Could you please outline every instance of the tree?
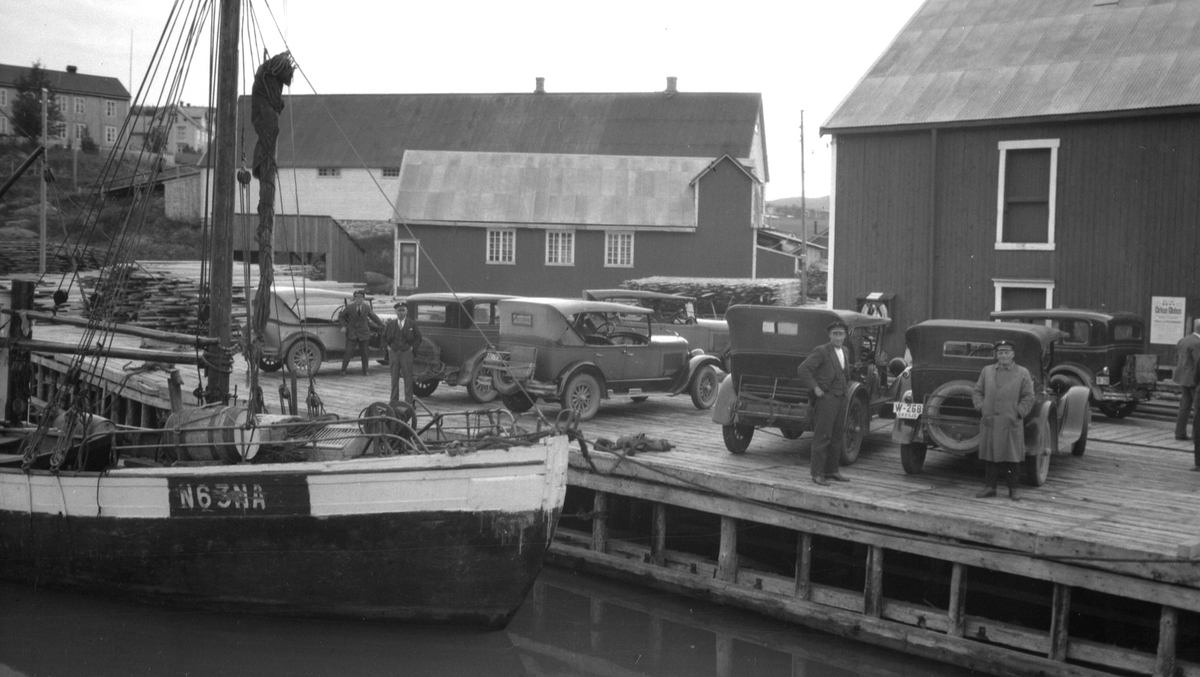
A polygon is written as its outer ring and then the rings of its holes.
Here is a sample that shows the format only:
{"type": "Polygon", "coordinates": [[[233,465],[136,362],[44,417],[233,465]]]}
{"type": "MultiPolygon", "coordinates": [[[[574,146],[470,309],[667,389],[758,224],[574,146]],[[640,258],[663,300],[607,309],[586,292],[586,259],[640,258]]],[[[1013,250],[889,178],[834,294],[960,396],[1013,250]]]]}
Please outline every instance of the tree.
{"type": "Polygon", "coordinates": [[[54,93],[50,88],[50,79],[41,66],[41,62],[34,62],[32,68],[24,75],[16,80],[17,95],[12,107],[12,119],[18,133],[36,142],[40,140],[42,134],[41,113],[41,91],[44,87],[47,91],[47,116],[49,136],[59,136],[63,127],[63,116],[54,93]]]}
{"type": "Polygon", "coordinates": [[[80,141],[80,148],[84,153],[91,154],[97,154],[99,151],[98,145],[90,134],[89,130],[85,128],[80,141]]]}

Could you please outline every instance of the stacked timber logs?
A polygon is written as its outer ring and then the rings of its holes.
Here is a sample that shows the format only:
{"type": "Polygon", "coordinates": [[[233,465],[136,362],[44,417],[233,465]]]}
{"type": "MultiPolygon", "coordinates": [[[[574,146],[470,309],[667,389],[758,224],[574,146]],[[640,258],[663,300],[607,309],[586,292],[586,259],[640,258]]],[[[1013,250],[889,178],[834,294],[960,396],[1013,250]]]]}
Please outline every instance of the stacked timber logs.
{"type": "Polygon", "coordinates": [[[717,315],[722,316],[729,306],[739,304],[793,306],[802,304],[800,280],[792,278],[767,278],[753,279],[731,278],[702,278],[657,276],[626,281],[621,284],[622,288],[643,290],[684,295],[701,299],[696,308],[698,315],[705,316],[709,310],[709,300],[717,315]]]}
{"type": "MultiPolygon", "coordinates": [[[[9,276],[25,273],[37,273],[40,266],[40,242],[35,238],[22,240],[5,239],[0,247],[0,276],[9,276]]],[[[75,271],[96,270],[102,266],[97,253],[88,248],[81,248],[77,251],[70,247],[49,247],[46,254],[46,268],[48,274],[60,274],[75,271]]]]}

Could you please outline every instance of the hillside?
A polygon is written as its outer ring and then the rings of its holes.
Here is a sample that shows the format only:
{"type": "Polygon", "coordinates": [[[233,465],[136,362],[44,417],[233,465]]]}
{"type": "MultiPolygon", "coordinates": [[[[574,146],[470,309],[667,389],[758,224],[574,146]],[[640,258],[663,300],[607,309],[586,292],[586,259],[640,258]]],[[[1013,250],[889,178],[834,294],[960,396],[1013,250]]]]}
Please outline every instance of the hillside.
{"type": "MultiPolygon", "coordinates": [[[[799,208],[801,204],[801,197],[789,197],[768,201],[767,205],[771,207],[784,208],[799,208]]],[[[829,206],[829,196],[811,197],[806,198],[806,207],[809,209],[828,210],[829,206]]]]}

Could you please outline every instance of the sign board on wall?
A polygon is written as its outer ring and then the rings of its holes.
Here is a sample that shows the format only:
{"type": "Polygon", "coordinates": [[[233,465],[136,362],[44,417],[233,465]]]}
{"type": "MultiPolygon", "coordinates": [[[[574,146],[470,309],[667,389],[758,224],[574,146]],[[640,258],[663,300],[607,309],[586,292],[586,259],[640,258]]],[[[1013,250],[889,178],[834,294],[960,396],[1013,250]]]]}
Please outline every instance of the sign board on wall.
{"type": "Polygon", "coordinates": [[[1167,297],[1153,296],[1152,301],[1150,335],[1150,343],[1154,344],[1175,345],[1185,334],[1186,297],[1167,297]]]}

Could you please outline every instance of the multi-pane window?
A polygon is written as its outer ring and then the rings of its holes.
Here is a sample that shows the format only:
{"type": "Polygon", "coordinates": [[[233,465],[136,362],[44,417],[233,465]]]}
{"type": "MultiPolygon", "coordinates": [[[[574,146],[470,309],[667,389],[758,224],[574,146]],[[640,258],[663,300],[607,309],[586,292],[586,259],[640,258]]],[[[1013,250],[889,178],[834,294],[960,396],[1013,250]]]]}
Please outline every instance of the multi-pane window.
{"type": "Polygon", "coordinates": [[[108,144],[112,144],[116,143],[117,139],[117,128],[113,126],[105,126],[105,142],[108,144]]]}
{"type": "Polygon", "coordinates": [[[382,168],[382,178],[398,178],[400,171],[398,167],[386,167],[382,168]]]}
{"type": "Polygon", "coordinates": [[[87,129],[87,125],[83,123],[76,123],[74,126],[75,131],[74,138],[77,140],[82,140],[85,134],[87,129]]]}
{"type": "Polygon", "coordinates": [[[634,232],[605,232],[605,267],[632,267],[634,260],[634,232]]]}
{"type": "Polygon", "coordinates": [[[515,230],[507,229],[488,229],[487,234],[486,264],[515,264],[515,230]]]}
{"type": "Polygon", "coordinates": [[[993,279],[995,293],[994,310],[1015,310],[1053,308],[1053,296],[1055,285],[1053,281],[1045,280],[999,279],[993,279]]]}
{"type": "Polygon", "coordinates": [[[0,135],[5,135],[9,134],[8,123],[8,118],[0,115],[0,135]]]}
{"type": "Polygon", "coordinates": [[[81,97],[74,97],[74,112],[77,114],[83,114],[86,112],[85,105],[85,99],[81,97]]]}
{"type": "Polygon", "coordinates": [[[3,89],[0,89],[0,107],[5,107],[8,105],[7,98],[7,90],[3,89]]]}
{"type": "Polygon", "coordinates": [[[560,265],[567,266],[574,265],[574,232],[567,230],[548,230],[546,234],[546,252],[545,261],[546,265],[560,265]]]}
{"type": "Polygon", "coordinates": [[[176,127],[176,141],[185,141],[187,132],[186,126],[181,125],[176,127]]]}
{"type": "Polygon", "coordinates": [[[106,101],[106,116],[111,118],[117,116],[117,102],[113,101],[106,101]]]}
{"type": "Polygon", "coordinates": [[[996,249],[1017,250],[1053,250],[1055,246],[1055,227],[1057,156],[1059,143],[1057,139],[999,142],[999,176],[997,216],[996,249]]]}
{"type": "Polygon", "coordinates": [[[318,177],[327,178],[340,177],[340,168],[334,167],[321,167],[317,169],[318,177]]]}

